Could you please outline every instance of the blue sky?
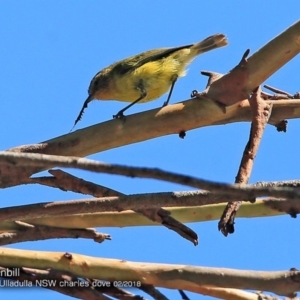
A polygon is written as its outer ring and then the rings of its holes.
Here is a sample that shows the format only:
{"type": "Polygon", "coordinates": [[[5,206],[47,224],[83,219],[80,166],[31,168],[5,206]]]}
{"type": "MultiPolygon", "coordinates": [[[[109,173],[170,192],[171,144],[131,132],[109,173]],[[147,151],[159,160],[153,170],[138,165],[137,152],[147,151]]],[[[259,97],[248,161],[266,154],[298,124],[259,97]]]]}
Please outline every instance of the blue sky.
{"type": "MultiPolygon", "coordinates": [[[[208,36],[219,32],[226,34],[229,40],[229,46],[205,54],[196,59],[191,65],[187,76],[179,80],[175,87],[171,101],[173,103],[189,98],[190,92],[195,89],[202,90],[206,84],[206,78],[199,75],[200,70],[210,70],[225,74],[238,62],[246,49],[251,48],[251,54],[299,19],[300,1],[278,2],[273,6],[266,1],[182,1],[174,0],[130,1],[113,0],[103,1],[0,1],[0,65],[2,70],[0,96],[1,151],[19,145],[41,142],[68,133],[87,95],[87,91],[91,78],[102,68],[116,61],[152,48],[178,46],[200,41],[208,36]]],[[[200,236],[200,245],[195,247],[164,227],[124,228],[100,228],[99,231],[111,234],[114,240],[99,245],[87,240],[55,240],[17,244],[11,247],[24,249],[75,252],[88,255],[137,261],[262,270],[285,270],[297,266],[298,256],[295,250],[299,244],[298,220],[284,216],[273,218],[237,219],[235,234],[225,238],[217,231],[217,221],[189,224],[200,236]]],[[[217,181],[234,182],[242,152],[248,137],[250,123],[237,123],[228,125],[203,128],[187,132],[187,137],[183,140],[174,135],[155,139],[103,152],[89,157],[101,161],[136,166],[159,167],[163,169],[217,181]]],[[[250,182],[299,179],[299,120],[290,120],[287,133],[277,133],[274,127],[267,126],[256,160],[250,182]]],[[[151,180],[128,179],[119,176],[97,175],[87,172],[74,171],[73,174],[128,194],[152,192],[189,190],[187,187],[151,180]]],[[[36,186],[23,186],[1,190],[2,207],[47,201],[79,199],[84,196],[36,186]]],[[[93,101],[75,129],[81,128],[110,119],[112,115],[124,107],[124,103],[112,101],[107,102],[93,101]]],[[[292,93],[299,91],[299,70],[300,56],[297,56],[265,82],[292,93]]],[[[24,300],[42,296],[46,299],[66,299],[67,297],[56,293],[39,289],[15,290],[1,290],[1,299],[9,299],[12,295],[21,296],[24,300]]],[[[134,106],[128,114],[160,107],[167,97],[146,104],[134,106]]],[[[176,291],[163,291],[171,299],[180,299],[176,291]]],[[[201,296],[187,293],[193,299],[205,299],[201,296]]]]}

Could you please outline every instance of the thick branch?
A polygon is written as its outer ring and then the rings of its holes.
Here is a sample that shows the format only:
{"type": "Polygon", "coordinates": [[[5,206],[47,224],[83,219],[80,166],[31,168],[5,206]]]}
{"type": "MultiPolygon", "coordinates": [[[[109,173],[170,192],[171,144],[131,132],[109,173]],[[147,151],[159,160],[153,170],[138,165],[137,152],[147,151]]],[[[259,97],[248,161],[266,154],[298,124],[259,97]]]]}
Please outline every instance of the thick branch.
{"type": "Polygon", "coordinates": [[[265,81],[269,77],[300,52],[300,20],[272,40],[247,59],[247,57],[250,51],[249,49],[245,52],[239,64],[224,76],[212,80],[206,91],[206,96],[211,99],[226,106],[232,105],[248,97],[251,92],[265,81]]]}
{"type": "MultiPolygon", "coordinates": [[[[113,198],[86,200],[71,200],[67,202],[57,202],[53,205],[45,203],[4,208],[0,210],[0,232],[9,232],[21,230],[15,223],[6,220],[19,219],[31,224],[65,228],[112,227],[144,226],[158,225],[158,223],[151,221],[140,215],[129,211],[119,212],[120,210],[132,207],[158,207],[162,206],[166,208],[173,218],[183,223],[190,222],[198,222],[218,219],[225,207],[224,201],[228,201],[222,194],[216,195],[206,192],[181,192],[179,193],[163,193],[143,195],[134,195],[121,198],[113,198]],[[207,203],[221,203],[210,205],[207,203]]],[[[268,198],[263,200],[257,200],[255,204],[244,203],[238,215],[240,218],[247,217],[245,218],[268,216],[276,216],[285,214],[289,214],[294,218],[300,211],[300,204],[299,200],[281,200],[272,198],[268,198]]]]}
{"type": "MultiPolygon", "coordinates": [[[[83,156],[109,149],[165,135],[177,133],[181,136],[183,132],[196,128],[210,125],[223,124],[233,122],[250,120],[250,113],[246,109],[246,118],[241,112],[241,108],[246,107],[241,103],[236,103],[248,97],[249,93],[300,51],[299,31],[300,25],[300,20],[266,45],[247,60],[248,51],[247,50],[240,64],[222,78],[220,73],[217,80],[211,81],[204,98],[192,100],[150,111],[126,117],[126,122],[114,120],[66,135],[38,144],[19,147],[9,150],[17,152],[30,152],[70,156],[83,156]],[[208,99],[231,106],[226,109],[226,113],[218,106],[208,99]]],[[[29,176],[43,169],[23,168],[14,169],[9,166],[1,166],[1,187],[6,187],[24,183],[29,176]],[[22,181],[6,179],[11,175],[16,178],[22,178],[22,181]]],[[[270,124],[276,124],[285,119],[299,117],[299,110],[292,110],[291,105],[285,113],[281,108],[276,119],[276,114],[270,118],[270,124]]],[[[272,110],[276,112],[278,101],[272,110]]],[[[293,105],[297,105],[293,100],[293,105]]]]}
{"type": "MultiPolygon", "coordinates": [[[[105,150],[165,135],[177,133],[205,126],[219,124],[225,124],[230,122],[247,121],[251,120],[249,107],[242,115],[238,105],[226,110],[226,114],[217,106],[210,101],[197,99],[141,113],[127,116],[126,121],[113,120],[49,140],[37,145],[26,146],[15,149],[15,151],[21,151],[71,156],[84,156],[105,150]]],[[[247,95],[287,62],[300,52],[300,20],[264,46],[247,60],[245,56],[238,66],[221,78],[221,74],[217,75],[220,79],[212,82],[209,88],[208,97],[227,105],[235,103],[249,97],[247,95]],[[223,102],[224,94],[228,100],[223,102]],[[229,77],[233,77],[232,81],[229,77]]],[[[274,104],[273,114],[279,116],[277,122],[284,119],[296,118],[300,116],[299,108],[294,115],[292,106],[285,112],[280,108],[281,103],[274,104]]],[[[272,124],[272,116],[270,122],[272,124]]]]}
{"type": "Polygon", "coordinates": [[[288,296],[292,296],[295,292],[300,291],[300,272],[296,270],[268,272],[257,271],[239,270],[220,268],[195,267],[183,265],[153,264],[149,263],[142,263],[111,259],[97,258],[70,253],[54,252],[43,252],[29,251],[5,248],[0,248],[0,266],[27,267],[41,269],[52,268],[59,271],[71,273],[75,276],[113,281],[118,280],[130,280],[159,287],[187,290],[198,293],[202,286],[208,286],[269,291],[281,295],[288,296]]]}
{"type": "MultiPolygon", "coordinates": [[[[18,152],[29,152],[49,154],[69,156],[86,156],[95,153],[167,135],[180,133],[180,132],[213,125],[222,125],[230,123],[251,121],[251,112],[249,104],[247,100],[226,108],[226,114],[216,105],[211,101],[206,98],[200,99],[192,99],[164,107],[126,116],[126,123],[119,120],[111,120],[92,126],[34,145],[27,145],[8,150],[18,152]]],[[[300,100],[290,99],[285,100],[273,101],[268,101],[268,103],[273,103],[273,111],[268,124],[276,125],[280,121],[284,119],[289,119],[300,118],[300,100]]]]}
{"type": "MultiPolygon", "coordinates": [[[[65,155],[74,155],[83,156],[113,148],[165,135],[177,133],[199,127],[245,121],[251,121],[251,113],[248,101],[244,101],[235,105],[226,108],[226,114],[223,113],[220,108],[211,101],[204,99],[195,99],[178,104],[172,105],[159,109],[149,111],[127,117],[125,123],[121,123],[119,119],[106,122],[71,133],[40,144],[18,147],[10,150],[16,152],[26,152],[45,153],[65,155]]],[[[0,166],[0,187],[3,188],[30,182],[29,177],[34,173],[57,165],[55,164],[37,168],[27,166],[25,167],[0,166]]],[[[269,123],[276,125],[285,119],[296,118],[300,118],[300,100],[290,100],[268,101],[268,103],[273,103],[273,108],[269,123]]]]}
{"type": "Polygon", "coordinates": [[[259,85],[294,57],[300,52],[300,20],[295,23],[286,30],[273,39],[250,57],[249,56],[248,62],[249,74],[248,76],[247,89],[249,92],[259,85]]]}
{"type": "Polygon", "coordinates": [[[128,210],[151,209],[158,209],[162,206],[166,207],[183,206],[196,206],[200,205],[218,203],[226,201],[223,195],[209,195],[209,192],[201,192],[171,193],[166,193],[140,194],[118,197],[105,197],[97,199],[74,200],[66,201],[46,202],[17,206],[1,208],[0,211],[0,222],[8,221],[34,219],[53,216],[66,216],[74,214],[82,214],[102,212],[118,212],[128,210]]]}

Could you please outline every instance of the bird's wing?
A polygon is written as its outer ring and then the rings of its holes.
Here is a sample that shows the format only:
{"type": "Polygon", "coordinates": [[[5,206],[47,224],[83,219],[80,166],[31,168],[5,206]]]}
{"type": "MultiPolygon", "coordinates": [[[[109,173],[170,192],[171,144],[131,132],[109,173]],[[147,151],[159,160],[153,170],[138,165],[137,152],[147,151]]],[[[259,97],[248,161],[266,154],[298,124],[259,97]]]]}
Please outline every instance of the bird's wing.
{"type": "Polygon", "coordinates": [[[162,59],[179,50],[187,48],[189,48],[193,45],[185,45],[187,46],[183,46],[172,48],[163,48],[151,50],[145,52],[128,58],[124,61],[122,63],[118,63],[113,67],[114,71],[118,72],[120,74],[125,74],[130,71],[132,71],[136,69],[144,64],[152,61],[156,61],[162,59]]]}

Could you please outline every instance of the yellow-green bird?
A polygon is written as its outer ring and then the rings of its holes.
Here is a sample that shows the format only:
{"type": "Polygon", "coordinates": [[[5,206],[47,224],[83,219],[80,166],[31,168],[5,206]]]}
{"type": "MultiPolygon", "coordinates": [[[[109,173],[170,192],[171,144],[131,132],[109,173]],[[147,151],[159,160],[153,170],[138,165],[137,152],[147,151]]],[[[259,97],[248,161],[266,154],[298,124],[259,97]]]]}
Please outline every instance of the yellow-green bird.
{"type": "Polygon", "coordinates": [[[85,101],[83,106],[75,122],[74,127],[81,118],[85,108],[87,108],[89,102],[95,99],[104,100],[117,100],[131,103],[112,117],[117,118],[122,118],[125,110],[137,103],[141,103],[151,101],[158,98],[162,95],[169,91],[168,97],[163,106],[168,105],[177,78],[186,75],[185,67],[197,56],[202,53],[227,45],[227,38],[222,34],[216,34],[205,39],[199,43],[173,48],[162,48],[150,50],[115,63],[103,69],[95,75],[90,84],[88,91],[89,96],[85,101]]]}

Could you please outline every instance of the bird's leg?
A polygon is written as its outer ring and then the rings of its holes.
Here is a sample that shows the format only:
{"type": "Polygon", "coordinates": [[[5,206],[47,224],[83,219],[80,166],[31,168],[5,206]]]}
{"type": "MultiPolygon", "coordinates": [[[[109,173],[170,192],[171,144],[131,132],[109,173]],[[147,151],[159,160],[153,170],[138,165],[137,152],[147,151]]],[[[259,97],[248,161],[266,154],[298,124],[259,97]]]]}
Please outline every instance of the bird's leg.
{"type": "Polygon", "coordinates": [[[121,119],[125,117],[124,116],[123,113],[129,108],[143,99],[147,96],[147,92],[145,88],[144,87],[142,80],[137,87],[137,88],[140,92],[140,97],[121,110],[115,115],[113,115],[113,118],[117,119],[117,118],[121,119]]]}
{"type": "Polygon", "coordinates": [[[173,89],[178,78],[178,75],[174,75],[172,78],[172,82],[170,91],[168,95],[167,101],[164,102],[162,107],[167,106],[170,100],[173,90],[173,89]]]}

